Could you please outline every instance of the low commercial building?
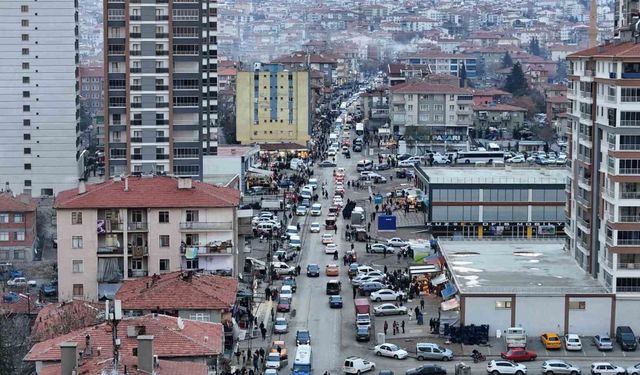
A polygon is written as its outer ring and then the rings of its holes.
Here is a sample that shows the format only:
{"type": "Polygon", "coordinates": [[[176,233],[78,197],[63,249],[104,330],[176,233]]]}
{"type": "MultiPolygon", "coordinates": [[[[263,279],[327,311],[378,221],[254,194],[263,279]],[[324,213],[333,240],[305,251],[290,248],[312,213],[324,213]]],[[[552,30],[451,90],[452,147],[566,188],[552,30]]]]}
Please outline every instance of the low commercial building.
{"type": "Polygon", "coordinates": [[[56,199],[58,242],[59,301],[77,298],[92,300],[112,297],[125,280],[178,271],[202,269],[207,271],[237,276],[237,208],[240,197],[238,190],[194,181],[165,176],[118,178],[61,192],[56,199]]]}
{"type": "Polygon", "coordinates": [[[551,169],[496,167],[461,167],[434,167],[424,168],[416,166],[416,184],[425,194],[424,198],[427,209],[425,213],[425,222],[435,236],[454,237],[504,237],[523,238],[564,236],[565,215],[564,214],[566,173],[565,169],[551,169]]]}
{"type": "MultiPolygon", "coordinates": [[[[439,240],[439,246],[445,259],[448,276],[453,283],[447,290],[456,289],[460,314],[460,325],[473,325],[489,324],[489,336],[496,336],[496,330],[504,331],[507,327],[520,326],[526,329],[528,335],[536,336],[546,332],[571,333],[588,336],[605,333],[612,333],[619,322],[626,324],[637,309],[626,308],[624,312],[617,306],[615,295],[606,291],[598,282],[578,267],[572,257],[563,250],[564,242],[559,240],[501,241],[483,241],[475,240],[455,241],[439,240]]],[[[633,329],[638,330],[640,326],[636,320],[633,329]]]]}
{"type": "Polygon", "coordinates": [[[37,202],[28,195],[23,194],[15,197],[11,192],[0,193],[0,262],[12,263],[27,262],[32,261],[35,254],[37,242],[36,228],[37,210],[37,202]]]}
{"type": "Polygon", "coordinates": [[[256,169],[252,167],[258,162],[260,147],[255,145],[251,146],[227,145],[222,145],[218,147],[218,154],[215,156],[203,156],[203,182],[235,188],[244,193],[247,188],[246,184],[247,176],[256,169]]]}
{"type": "Polygon", "coordinates": [[[500,133],[504,131],[513,132],[514,129],[521,127],[524,123],[524,117],[527,111],[527,109],[507,104],[499,104],[492,103],[488,104],[476,105],[473,107],[474,113],[474,128],[478,138],[485,138],[479,134],[489,134],[490,128],[494,128],[500,133]]]}

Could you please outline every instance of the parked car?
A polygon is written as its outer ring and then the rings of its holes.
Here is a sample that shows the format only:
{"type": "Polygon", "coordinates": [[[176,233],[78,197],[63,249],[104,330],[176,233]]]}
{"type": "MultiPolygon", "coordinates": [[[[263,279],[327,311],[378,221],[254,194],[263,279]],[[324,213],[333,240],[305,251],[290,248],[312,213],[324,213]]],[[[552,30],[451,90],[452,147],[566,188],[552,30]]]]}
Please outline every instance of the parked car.
{"type": "Polygon", "coordinates": [[[542,365],[542,373],[545,375],[558,375],[556,374],[565,375],[580,375],[581,373],[580,368],[562,360],[545,360],[542,365]]]}
{"type": "Polygon", "coordinates": [[[629,375],[640,375],[640,363],[638,363],[634,365],[627,368],[626,370],[626,374],[629,375]]]}
{"type": "Polygon", "coordinates": [[[635,335],[632,329],[628,326],[618,326],[616,329],[616,341],[620,346],[623,351],[635,351],[637,346],[637,340],[635,335]]]}
{"type": "Polygon", "coordinates": [[[288,324],[286,319],[287,318],[281,317],[276,318],[273,328],[275,334],[288,333],[288,324]]]}
{"type": "Polygon", "coordinates": [[[318,163],[319,168],[320,167],[336,167],[336,163],[333,162],[329,160],[325,160],[318,163]]]}
{"type": "Polygon", "coordinates": [[[296,331],[296,346],[301,345],[310,345],[311,343],[310,332],[307,330],[300,330],[296,331]]]}
{"type": "Polygon", "coordinates": [[[403,241],[401,238],[395,237],[387,240],[387,244],[388,246],[397,247],[402,247],[407,245],[407,242],[403,241]]]}
{"type": "Polygon", "coordinates": [[[416,356],[418,360],[431,359],[435,359],[439,360],[448,361],[453,359],[453,353],[450,349],[442,347],[437,344],[431,343],[416,343],[416,356]]]}
{"type": "Polygon", "coordinates": [[[527,369],[524,365],[510,361],[506,360],[492,360],[488,362],[486,372],[492,375],[524,375],[527,373],[527,369]]]}
{"type": "Polygon", "coordinates": [[[345,359],[343,365],[342,370],[344,373],[355,374],[360,374],[369,371],[375,370],[375,363],[371,362],[359,357],[351,356],[345,359]]]}
{"type": "Polygon", "coordinates": [[[278,299],[277,307],[277,311],[280,312],[290,312],[291,308],[291,298],[282,297],[278,299]]]}
{"type": "Polygon", "coordinates": [[[395,252],[395,248],[388,246],[384,244],[377,243],[371,245],[370,248],[369,252],[372,253],[384,253],[391,254],[395,252]]]}
{"type": "Polygon", "coordinates": [[[382,282],[378,282],[372,281],[374,282],[368,282],[362,283],[359,287],[359,292],[363,295],[367,295],[373,292],[377,291],[386,287],[387,286],[381,283],[382,282]]]}
{"type": "Polygon", "coordinates": [[[412,368],[408,370],[406,370],[405,375],[446,375],[446,369],[438,365],[432,364],[426,364],[416,368],[412,368]]]}
{"type": "Polygon", "coordinates": [[[517,362],[526,361],[531,361],[537,359],[537,354],[533,351],[518,348],[514,348],[505,352],[501,352],[501,358],[517,362]]]}
{"type": "Polygon", "coordinates": [[[370,341],[371,337],[371,327],[362,325],[363,326],[357,326],[356,329],[356,341],[370,341]]]}
{"type": "Polygon", "coordinates": [[[295,267],[289,266],[286,263],[277,261],[273,261],[271,264],[278,275],[293,275],[295,272],[295,267]]]}
{"type": "Polygon", "coordinates": [[[322,244],[328,244],[333,243],[333,238],[334,238],[333,234],[329,233],[324,233],[322,236],[321,240],[322,244]]]}
{"type": "Polygon", "coordinates": [[[374,347],[374,351],[376,355],[381,356],[391,357],[395,359],[404,359],[408,357],[408,352],[405,350],[394,344],[387,343],[383,343],[374,347]]]}
{"type": "Polygon", "coordinates": [[[329,304],[330,308],[342,308],[343,306],[343,301],[342,296],[338,295],[332,295],[330,296],[329,297],[329,304]]]}
{"type": "Polygon", "coordinates": [[[308,277],[319,277],[320,275],[320,269],[319,265],[315,264],[309,264],[308,266],[307,264],[306,272],[308,277]]]}
{"type": "Polygon", "coordinates": [[[36,286],[37,284],[35,280],[28,280],[24,277],[16,277],[7,281],[6,284],[9,286],[36,286]]]}
{"type": "Polygon", "coordinates": [[[290,276],[283,278],[283,285],[287,285],[291,287],[291,290],[295,293],[297,289],[297,285],[295,277],[290,276]]]}
{"type": "Polygon", "coordinates": [[[613,345],[609,335],[605,334],[600,334],[602,335],[595,335],[593,339],[594,343],[598,350],[605,351],[611,350],[613,349],[613,345]]]}
{"type": "Polygon", "coordinates": [[[569,333],[565,335],[564,340],[565,338],[565,349],[569,351],[578,351],[582,350],[582,344],[580,339],[578,335],[569,333]]]}
{"type": "Polygon", "coordinates": [[[551,333],[546,333],[540,336],[541,341],[543,345],[544,345],[546,349],[560,349],[562,345],[561,341],[559,336],[555,333],[549,332],[551,333]]]}
{"type": "Polygon", "coordinates": [[[385,301],[389,301],[402,300],[404,297],[404,293],[401,291],[395,291],[391,289],[381,289],[371,293],[370,296],[370,300],[378,302],[385,301]]]}
{"type": "Polygon", "coordinates": [[[623,375],[627,372],[624,368],[607,362],[595,362],[597,363],[592,363],[591,368],[591,375],[623,375]]]}
{"type": "Polygon", "coordinates": [[[293,291],[291,286],[287,285],[283,285],[280,289],[279,296],[288,298],[292,298],[293,296],[293,291]]]}
{"type": "Polygon", "coordinates": [[[389,315],[407,315],[407,306],[397,306],[391,303],[385,303],[374,307],[374,315],[378,316],[389,315]]]}
{"type": "Polygon", "coordinates": [[[52,297],[57,295],[58,293],[58,286],[52,283],[46,283],[48,284],[44,284],[41,288],[43,295],[47,297],[52,297]]]}
{"type": "Polygon", "coordinates": [[[390,165],[387,163],[378,163],[380,164],[376,164],[375,167],[376,170],[386,170],[390,169],[390,165]]]}

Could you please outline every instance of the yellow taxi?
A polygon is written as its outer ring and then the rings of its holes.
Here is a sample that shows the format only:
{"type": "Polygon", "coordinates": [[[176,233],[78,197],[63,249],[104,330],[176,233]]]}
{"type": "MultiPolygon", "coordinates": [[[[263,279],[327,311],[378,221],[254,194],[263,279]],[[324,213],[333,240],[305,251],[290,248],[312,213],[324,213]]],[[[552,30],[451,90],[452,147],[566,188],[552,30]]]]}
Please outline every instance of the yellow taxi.
{"type": "Polygon", "coordinates": [[[287,359],[288,357],[288,350],[287,350],[285,342],[281,340],[274,340],[271,345],[270,352],[278,352],[279,350],[281,359],[287,359]],[[277,349],[280,348],[280,350],[277,349]]]}
{"type": "Polygon", "coordinates": [[[326,264],[325,270],[326,276],[339,276],[339,266],[335,264],[328,264],[327,266],[326,264]]]}
{"type": "Polygon", "coordinates": [[[545,347],[547,349],[560,349],[562,345],[560,338],[556,333],[546,333],[540,336],[540,338],[542,343],[545,347]]]}

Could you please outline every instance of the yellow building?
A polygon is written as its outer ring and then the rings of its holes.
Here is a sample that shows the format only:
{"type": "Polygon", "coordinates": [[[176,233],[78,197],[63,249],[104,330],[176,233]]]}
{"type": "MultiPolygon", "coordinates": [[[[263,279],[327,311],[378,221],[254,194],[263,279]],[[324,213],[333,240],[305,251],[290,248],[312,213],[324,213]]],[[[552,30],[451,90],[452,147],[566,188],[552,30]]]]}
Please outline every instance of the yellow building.
{"type": "Polygon", "coordinates": [[[311,104],[310,79],[308,71],[287,71],[279,64],[266,64],[259,70],[247,72],[238,72],[236,79],[236,132],[237,140],[242,144],[291,142],[305,146],[308,140],[311,126],[311,104]]]}

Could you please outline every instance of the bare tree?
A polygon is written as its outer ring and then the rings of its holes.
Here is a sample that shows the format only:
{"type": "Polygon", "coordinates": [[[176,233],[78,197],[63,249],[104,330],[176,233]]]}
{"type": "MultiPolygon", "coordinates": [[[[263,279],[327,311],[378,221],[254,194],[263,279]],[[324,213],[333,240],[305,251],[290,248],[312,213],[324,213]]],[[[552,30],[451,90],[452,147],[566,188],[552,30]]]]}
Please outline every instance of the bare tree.
{"type": "Polygon", "coordinates": [[[31,318],[25,314],[17,314],[10,313],[0,315],[0,375],[29,375],[35,373],[35,368],[33,363],[23,361],[24,356],[28,353],[33,343],[30,334],[31,318]]]}

